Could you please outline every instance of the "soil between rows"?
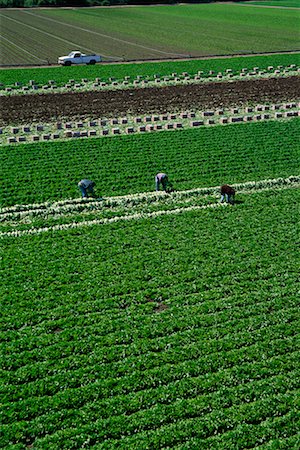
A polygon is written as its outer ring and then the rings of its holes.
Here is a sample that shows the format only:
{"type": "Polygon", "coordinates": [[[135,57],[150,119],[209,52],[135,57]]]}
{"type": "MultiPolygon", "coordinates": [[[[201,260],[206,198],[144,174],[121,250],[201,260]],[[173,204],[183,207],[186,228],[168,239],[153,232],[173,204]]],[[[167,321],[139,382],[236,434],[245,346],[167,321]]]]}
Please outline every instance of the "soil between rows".
{"type": "Polygon", "coordinates": [[[297,100],[300,93],[300,77],[294,76],[285,78],[276,78],[200,84],[196,85],[158,87],[150,88],[140,88],[110,91],[94,91],[75,93],[38,94],[1,97],[0,126],[12,124],[78,119],[88,117],[93,118],[126,116],[126,114],[138,115],[147,114],[160,114],[188,110],[201,110],[213,108],[224,108],[262,103],[274,103],[297,100]]]}

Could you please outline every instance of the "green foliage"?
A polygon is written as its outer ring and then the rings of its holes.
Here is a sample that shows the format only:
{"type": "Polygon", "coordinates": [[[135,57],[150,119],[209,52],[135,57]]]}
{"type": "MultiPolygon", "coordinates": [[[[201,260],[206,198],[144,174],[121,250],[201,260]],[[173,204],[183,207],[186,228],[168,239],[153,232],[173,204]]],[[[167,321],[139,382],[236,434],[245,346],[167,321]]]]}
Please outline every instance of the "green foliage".
{"type": "Polygon", "coordinates": [[[4,41],[2,45],[1,65],[45,64],[49,61],[56,65],[58,57],[78,49],[85,53],[94,52],[100,54],[107,61],[125,61],[197,57],[215,55],[253,54],[258,53],[298,50],[298,22],[297,11],[287,9],[246,7],[218,3],[205,5],[186,5],[116,8],[54,8],[34,9],[30,11],[13,10],[2,12],[1,19],[4,41]],[[8,33],[13,22],[16,28],[13,37],[8,33]]]}
{"type": "MultiPolygon", "coordinates": [[[[0,7],[21,7],[44,6],[53,6],[57,7],[64,6],[73,6],[77,7],[92,6],[101,6],[120,5],[124,5],[128,4],[137,5],[144,4],[142,5],[161,4],[171,4],[178,3],[177,0],[161,0],[157,1],[153,0],[91,0],[27,0],[0,0],[0,7]]],[[[187,0],[182,3],[206,3],[214,0],[187,0]]]]}
{"type": "Polygon", "coordinates": [[[77,184],[80,179],[87,178],[95,180],[99,194],[107,196],[149,191],[154,189],[154,175],[162,170],[168,174],[176,189],[181,190],[204,186],[211,186],[270,178],[285,177],[298,174],[299,146],[299,118],[285,122],[266,122],[220,126],[203,129],[152,133],[147,135],[116,136],[111,138],[99,138],[61,142],[18,145],[17,147],[4,146],[0,153],[2,206],[20,203],[35,203],[48,200],[57,200],[79,196],[77,184]]]}
{"type": "MultiPolygon", "coordinates": [[[[56,7],[63,6],[76,6],[80,7],[89,6],[99,6],[122,5],[130,4],[131,5],[135,5],[170,4],[174,4],[179,2],[176,0],[104,0],[74,0],[70,1],[62,0],[0,0],[0,8],[11,7],[23,7],[46,6],[52,6],[56,7]]],[[[269,1],[265,0],[256,2],[251,0],[247,0],[251,2],[249,3],[258,4],[276,5],[279,3],[284,6],[299,6],[299,0],[295,0],[269,1]]],[[[184,0],[179,3],[209,3],[215,0],[184,0]]],[[[231,0],[219,0],[225,2],[231,0]]],[[[238,0],[233,0],[234,1],[240,1],[238,0]]]]}
{"type": "MultiPolygon", "coordinates": [[[[291,184],[284,187],[278,184],[259,191],[240,189],[234,206],[183,211],[184,207],[195,204],[206,206],[216,201],[210,189],[202,195],[188,196],[184,194],[162,197],[141,196],[141,203],[133,197],[104,200],[101,212],[79,205],[75,213],[67,209],[48,218],[47,207],[41,205],[29,215],[6,219],[2,229],[37,229],[44,225],[74,220],[76,224],[91,217],[113,218],[127,210],[159,212],[182,208],[179,214],[142,217],[138,213],[136,219],[67,230],[57,228],[40,234],[16,236],[1,234],[1,308],[0,337],[1,449],[71,449],[84,448],[138,450],[169,448],[176,450],[254,448],[266,450],[299,448],[299,288],[299,252],[296,244],[299,234],[299,190],[291,184]]],[[[299,174],[299,118],[288,121],[256,123],[140,135],[2,147],[0,154],[2,206],[78,197],[77,181],[84,176],[94,179],[100,192],[106,195],[148,191],[154,189],[154,174],[165,169],[178,190],[299,174]]],[[[24,79],[50,79],[86,77],[82,68],[72,72],[47,72],[24,72],[24,79]]],[[[117,75],[157,73],[158,65],[115,67],[117,75]]],[[[189,71],[223,66],[220,61],[190,62],[189,71]]],[[[159,66],[161,73],[183,70],[179,62],[159,66]]],[[[101,73],[93,76],[109,77],[109,69],[100,66],[101,73]]],[[[266,65],[282,64],[273,59],[259,59],[266,65]]],[[[233,68],[245,67],[245,60],[239,60],[233,68]]],[[[14,81],[16,72],[6,74],[14,81]]]]}
{"type": "Polygon", "coordinates": [[[98,78],[104,81],[108,81],[111,76],[118,81],[126,76],[134,78],[138,76],[149,77],[153,77],[154,75],[169,76],[173,73],[178,73],[187,72],[193,76],[199,71],[207,73],[211,70],[218,72],[225,72],[226,69],[232,69],[234,74],[239,74],[242,68],[248,68],[259,67],[264,70],[269,66],[288,66],[292,64],[300,65],[300,54],[282,54],[278,55],[271,55],[244,57],[207,59],[199,60],[171,61],[158,62],[138,64],[112,64],[91,66],[40,68],[5,69],[1,73],[1,80],[4,85],[9,86],[13,86],[17,81],[23,84],[28,84],[31,79],[42,85],[46,83],[50,80],[54,80],[59,85],[63,85],[67,83],[72,79],[79,82],[84,78],[91,80],[98,78]]]}
{"type": "Polygon", "coordinates": [[[181,215],[92,227],[83,231],[63,231],[42,236],[2,239],[4,270],[0,290],[2,302],[1,349],[5,355],[1,371],[2,423],[1,448],[24,448],[30,446],[38,449],[55,448],[69,449],[83,447],[136,449],[156,448],[193,449],[230,448],[238,443],[239,447],[288,448],[296,442],[299,344],[297,334],[299,327],[297,284],[299,254],[294,244],[298,225],[299,190],[288,189],[279,192],[240,194],[241,203],[229,208],[185,213],[181,215]],[[158,308],[163,303],[167,308],[161,312],[158,308]]]}
{"type": "Polygon", "coordinates": [[[246,2],[250,5],[249,6],[253,5],[266,6],[275,6],[299,8],[300,6],[300,0],[263,0],[257,1],[249,0],[246,2]]]}
{"type": "MultiPolygon", "coordinates": [[[[135,5],[144,4],[168,4],[177,3],[177,0],[171,0],[149,1],[146,0],[142,1],[118,0],[73,0],[69,1],[65,0],[0,0],[0,7],[24,7],[47,6],[59,7],[68,6],[78,7],[93,6],[105,6],[116,5],[137,4],[135,5]]],[[[196,2],[200,3],[206,2],[205,0],[196,2]]],[[[186,3],[190,3],[188,0],[186,3]]]]}

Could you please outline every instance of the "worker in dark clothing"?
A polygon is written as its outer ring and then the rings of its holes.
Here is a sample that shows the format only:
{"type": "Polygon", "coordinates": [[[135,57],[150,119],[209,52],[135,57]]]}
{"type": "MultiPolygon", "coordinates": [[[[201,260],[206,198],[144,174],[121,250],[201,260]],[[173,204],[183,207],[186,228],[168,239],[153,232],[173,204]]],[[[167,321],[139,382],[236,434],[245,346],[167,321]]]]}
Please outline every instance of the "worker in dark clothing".
{"type": "Polygon", "coordinates": [[[159,191],[160,187],[161,184],[163,189],[166,192],[172,192],[173,190],[172,186],[168,179],[167,175],[164,173],[158,173],[155,178],[155,181],[156,191],[159,191]]]}
{"type": "Polygon", "coordinates": [[[221,204],[226,198],[226,202],[232,204],[234,204],[234,200],[235,192],[234,188],[226,184],[221,186],[221,204]]]}
{"type": "Polygon", "coordinates": [[[92,181],[87,179],[82,179],[78,184],[79,189],[80,189],[82,196],[82,198],[87,198],[89,194],[92,196],[94,196],[94,190],[95,182],[92,181]]]}

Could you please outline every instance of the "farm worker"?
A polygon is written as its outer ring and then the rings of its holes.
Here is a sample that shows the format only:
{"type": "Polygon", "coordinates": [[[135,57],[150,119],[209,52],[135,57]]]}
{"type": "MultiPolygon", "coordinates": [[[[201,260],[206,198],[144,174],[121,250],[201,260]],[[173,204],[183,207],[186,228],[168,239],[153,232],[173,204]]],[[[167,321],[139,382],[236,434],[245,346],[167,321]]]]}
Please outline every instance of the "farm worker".
{"type": "Polygon", "coordinates": [[[160,187],[161,184],[163,189],[166,193],[167,191],[167,187],[168,183],[170,186],[167,175],[164,173],[158,173],[155,178],[155,181],[156,191],[159,191],[160,187]]]}
{"type": "Polygon", "coordinates": [[[234,203],[235,189],[230,186],[226,184],[221,186],[221,204],[226,198],[226,202],[229,203],[233,204],[234,203]]]}
{"type": "Polygon", "coordinates": [[[78,184],[78,186],[81,192],[82,196],[82,198],[87,198],[89,193],[90,194],[93,196],[94,196],[94,190],[95,182],[92,181],[87,179],[82,179],[78,184]]]}

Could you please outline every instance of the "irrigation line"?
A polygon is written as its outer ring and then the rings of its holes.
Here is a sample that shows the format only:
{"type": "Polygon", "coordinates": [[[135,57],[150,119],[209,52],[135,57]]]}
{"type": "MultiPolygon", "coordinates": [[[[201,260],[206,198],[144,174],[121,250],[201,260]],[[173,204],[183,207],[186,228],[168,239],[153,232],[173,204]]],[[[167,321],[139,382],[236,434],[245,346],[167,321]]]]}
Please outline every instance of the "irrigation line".
{"type": "Polygon", "coordinates": [[[0,40],[1,39],[8,42],[9,43],[19,49],[23,52],[26,53],[32,57],[38,59],[40,61],[47,62],[47,60],[44,60],[29,52],[22,47],[19,46],[12,41],[2,36],[0,36],[0,40]]]}
{"type": "Polygon", "coordinates": [[[183,57],[188,57],[189,55],[177,53],[169,52],[167,52],[150,47],[145,46],[137,43],[125,40],[118,38],[112,36],[87,29],[62,22],[59,21],[54,19],[48,18],[43,17],[25,10],[26,11],[21,11],[35,17],[41,18],[45,20],[52,21],[61,25],[62,25],[74,28],[77,30],[79,30],[92,34],[110,39],[115,41],[124,43],[133,46],[141,48],[165,55],[171,55],[183,57]]]}

